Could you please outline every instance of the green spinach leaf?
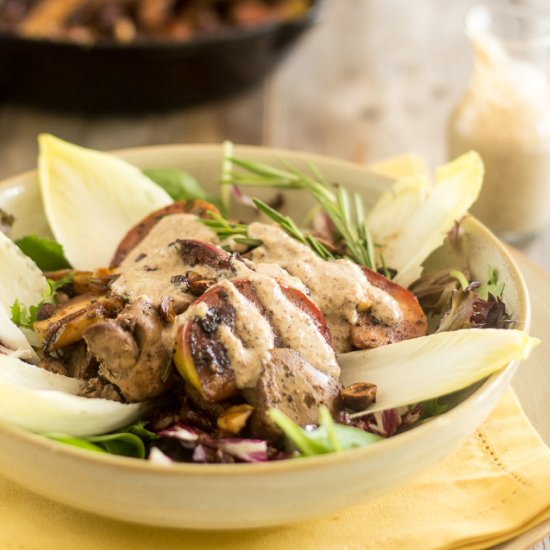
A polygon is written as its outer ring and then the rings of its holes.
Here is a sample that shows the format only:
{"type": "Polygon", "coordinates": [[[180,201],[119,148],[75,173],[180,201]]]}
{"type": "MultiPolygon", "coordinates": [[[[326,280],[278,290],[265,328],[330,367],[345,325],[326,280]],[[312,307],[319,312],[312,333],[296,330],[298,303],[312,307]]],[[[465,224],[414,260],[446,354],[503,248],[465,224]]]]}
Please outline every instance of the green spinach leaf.
{"type": "Polygon", "coordinates": [[[150,169],[144,170],[144,174],[148,177],[155,183],[166,191],[174,201],[185,200],[200,199],[211,202],[213,198],[206,192],[195,178],[188,173],[180,169],[164,168],[150,169]]]}
{"type": "Polygon", "coordinates": [[[64,255],[62,246],[58,243],[49,239],[41,238],[35,235],[31,235],[22,238],[15,241],[15,244],[29,257],[33,260],[42,271],[51,271],[70,268],[70,264],[64,255]]]}
{"type": "Polygon", "coordinates": [[[320,424],[318,428],[311,430],[304,429],[295,423],[283,413],[276,409],[270,409],[269,414],[271,418],[303,456],[312,456],[340,451],[369,445],[383,439],[379,436],[357,428],[335,423],[328,409],[323,406],[319,409],[320,424]]]}
{"type": "Polygon", "coordinates": [[[138,436],[131,433],[115,433],[104,435],[85,438],[80,438],[62,434],[46,434],[47,437],[56,441],[87,450],[143,459],[145,456],[145,446],[142,440],[138,436]]]}

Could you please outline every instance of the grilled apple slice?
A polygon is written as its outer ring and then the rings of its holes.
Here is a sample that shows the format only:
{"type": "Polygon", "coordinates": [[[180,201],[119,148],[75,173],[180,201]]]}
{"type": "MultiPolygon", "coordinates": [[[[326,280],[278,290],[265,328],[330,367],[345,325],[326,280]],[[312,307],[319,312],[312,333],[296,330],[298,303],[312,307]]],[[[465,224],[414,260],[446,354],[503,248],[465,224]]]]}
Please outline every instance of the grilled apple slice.
{"type": "MultiPolygon", "coordinates": [[[[227,351],[216,335],[217,328],[221,324],[227,325],[235,334],[235,309],[228,299],[226,291],[220,286],[213,286],[194,303],[196,304],[205,303],[208,311],[204,317],[187,320],[177,331],[174,361],[176,366],[183,378],[200,392],[205,399],[216,402],[234,397],[238,392],[235,377],[227,351]]],[[[297,289],[279,285],[286,298],[311,317],[324,339],[331,345],[330,332],[321,313],[315,304],[297,289]]],[[[259,299],[250,280],[233,280],[233,284],[243,296],[256,305],[261,314],[269,320],[269,315],[259,299]]],[[[280,337],[274,328],[274,347],[283,347],[280,337]]]]}
{"type": "Polygon", "coordinates": [[[386,324],[374,318],[367,312],[361,313],[359,324],[353,327],[351,333],[353,345],[360,349],[369,349],[408,339],[424,336],[427,329],[427,319],[415,296],[408,290],[369,268],[363,267],[363,271],[369,282],[387,293],[398,302],[403,314],[402,319],[392,324],[386,324]]]}

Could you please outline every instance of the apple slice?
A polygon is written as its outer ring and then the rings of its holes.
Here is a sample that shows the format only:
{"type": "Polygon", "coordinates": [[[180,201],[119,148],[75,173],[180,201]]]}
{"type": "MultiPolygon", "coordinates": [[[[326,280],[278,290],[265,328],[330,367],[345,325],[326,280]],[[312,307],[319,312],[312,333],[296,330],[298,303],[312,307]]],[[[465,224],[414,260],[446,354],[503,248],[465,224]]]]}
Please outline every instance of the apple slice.
{"type": "MultiPolygon", "coordinates": [[[[176,366],[183,378],[200,392],[205,399],[216,402],[231,398],[238,394],[238,390],[229,355],[217,335],[217,327],[222,324],[235,331],[235,309],[228,299],[227,293],[222,286],[213,286],[193,304],[205,303],[207,307],[207,313],[203,317],[186,320],[180,327],[177,333],[174,360],[176,366]]],[[[311,317],[324,339],[331,345],[331,336],[322,314],[313,302],[297,289],[280,285],[282,291],[286,298],[311,317]]],[[[269,314],[260,301],[250,280],[240,279],[232,282],[235,287],[243,296],[256,305],[261,314],[269,321],[269,314]]],[[[280,337],[274,328],[274,347],[285,347],[280,337]]]]}
{"type": "Polygon", "coordinates": [[[363,267],[363,271],[369,282],[376,287],[384,291],[397,301],[403,314],[402,319],[390,325],[385,324],[372,318],[367,312],[361,314],[359,324],[353,327],[351,333],[354,346],[360,349],[368,349],[426,335],[427,319],[415,296],[408,290],[369,268],[363,267]]]}

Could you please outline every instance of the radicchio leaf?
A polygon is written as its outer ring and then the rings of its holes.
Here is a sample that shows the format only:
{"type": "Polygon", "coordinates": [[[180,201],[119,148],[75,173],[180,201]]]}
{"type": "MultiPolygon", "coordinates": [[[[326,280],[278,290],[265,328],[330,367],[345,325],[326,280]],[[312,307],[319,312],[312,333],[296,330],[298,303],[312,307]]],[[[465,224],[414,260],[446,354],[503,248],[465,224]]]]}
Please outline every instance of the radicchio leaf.
{"type": "Polygon", "coordinates": [[[326,212],[322,211],[314,217],[312,224],[313,228],[313,234],[317,237],[322,239],[330,243],[335,243],[336,238],[336,234],[333,222],[332,221],[326,212]]]}
{"type": "Polygon", "coordinates": [[[176,462],[221,463],[240,461],[241,462],[261,462],[269,460],[268,445],[264,440],[240,438],[216,438],[206,433],[178,422],[169,427],[158,432],[160,439],[157,444],[159,450],[176,462]]]}
{"type": "Polygon", "coordinates": [[[456,330],[467,328],[510,328],[513,322],[510,318],[506,311],[505,306],[501,299],[490,294],[486,300],[480,297],[474,290],[481,284],[478,281],[470,284],[466,290],[455,290],[452,294],[450,307],[443,317],[439,327],[436,332],[440,332],[456,330]]]}
{"type": "Polygon", "coordinates": [[[370,432],[385,438],[393,436],[401,428],[407,427],[415,423],[422,418],[423,412],[423,404],[400,407],[376,412],[365,418],[351,421],[353,425],[370,432]]]}
{"type": "Polygon", "coordinates": [[[198,441],[199,435],[192,429],[186,426],[181,423],[178,423],[165,429],[158,432],[158,435],[162,437],[169,437],[182,440],[182,441],[193,442],[198,441]]]}
{"type": "Polygon", "coordinates": [[[218,448],[240,460],[247,462],[263,462],[268,460],[268,450],[266,441],[262,440],[238,438],[232,438],[230,439],[221,439],[216,441],[215,444],[218,448]]]}
{"type": "Polygon", "coordinates": [[[170,465],[176,462],[164,453],[157,447],[152,447],[150,450],[148,460],[153,463],[161,465],[170,465]]]}
{"type": "MultiPolygon", "coordinates": [[[[417,298],[424,312],[428,315],[436,315],[445,312],[449,306],[453,292],[461,287],[460,282],[453,270],[446,269],[424,275],[415,281],[409,288],[417,298]]],[[[468,274],[463,274],[465,278],[469,279],[468,274]]]]}
{"type": "Polygon", "coordinates": [[[252,208],[255,210],[258,210],[257,206],[256,206],[251,197],[243,192],[239,187],[235,185],[231,185],[230,189],[233,196],[235,200],[239,203],[252,208]]]}

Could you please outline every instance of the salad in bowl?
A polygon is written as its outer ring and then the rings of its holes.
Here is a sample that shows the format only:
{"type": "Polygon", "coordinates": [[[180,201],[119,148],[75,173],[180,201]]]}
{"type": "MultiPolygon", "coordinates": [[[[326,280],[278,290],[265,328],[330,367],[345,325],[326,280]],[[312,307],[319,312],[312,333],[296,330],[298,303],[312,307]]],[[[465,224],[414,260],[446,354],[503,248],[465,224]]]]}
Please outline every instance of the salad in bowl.
{"type": "Polygon", "coordinates": [[[101,455],[120,455],[140,459],[146,469],[178,472],[182,462],[214,472],[222,465],[259,472],[260,463],[310,463],[315,472],[315,455],[343,455],[357,447],[378,448],[451,416],[464,391],[475,392],[474,384],[526,356],[537,341],[526,334],[505,301],[506,274],[490,264],[482,275],[473,271],[463,247],[464,217],[479,193],[484,169],[478,156],[472,152],[439,169],[434,187],[423,176],[401,179],[370,203],[310,161],[297,167],[291,159],[275,158],[271,163],[241,155],[229,143],[218,149],[220,172],[213,182],[171,166],[145,166],[144,171],[114,155],[85,149],[45,134],[40,139],[38,186],[50,234],[21,234],[5,200],[2,204],[0,326],[0,420],[39,435],[31,438],[86,460],[124,460],[101,455]],[[440,269],[425,269],[428,257],[445,242],[454,264],[440,269]],[[302,219],[285,214],[295,200],[302,219]]]}

